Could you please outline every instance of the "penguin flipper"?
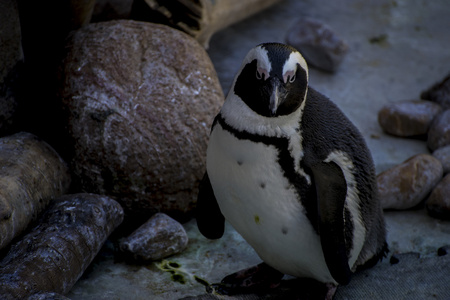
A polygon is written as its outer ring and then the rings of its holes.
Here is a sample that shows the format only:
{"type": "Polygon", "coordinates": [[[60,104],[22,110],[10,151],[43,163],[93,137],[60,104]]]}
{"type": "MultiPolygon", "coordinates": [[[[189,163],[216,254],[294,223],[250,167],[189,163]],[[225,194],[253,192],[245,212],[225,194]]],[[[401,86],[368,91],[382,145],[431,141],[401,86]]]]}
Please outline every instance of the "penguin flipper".
{"type": "Polygon", "coordinates": [[[337,283],[344,285],[348,283],[352,273],[348,264],[348,260],[344,234],[344,208],[347,191],[347,184],[342,170],[335,162],[322,162],[315,165],[312,169],[317,196],[318,214],[318,229],[325,260],[331,274],[337,283]]]}
{"type": "Polygon", "coordinates": [[[199,187],[199,191],[197,199],[196,215],[197,223],[200,232],[206,237],[210,239],[217,239],[221,238],[224,232],[225,219],[221,212],[213,191],[207,172],[206,171],[200,183],[199,187]]]}

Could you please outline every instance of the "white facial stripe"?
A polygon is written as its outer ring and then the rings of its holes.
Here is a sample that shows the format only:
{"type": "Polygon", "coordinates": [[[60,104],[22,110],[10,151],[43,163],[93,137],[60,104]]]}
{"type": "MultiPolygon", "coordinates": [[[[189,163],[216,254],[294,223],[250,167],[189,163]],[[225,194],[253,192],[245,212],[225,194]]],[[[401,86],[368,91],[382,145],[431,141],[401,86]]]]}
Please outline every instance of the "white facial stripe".
{"type": "Polygon", "coordinates": [[[271,66],[267,53],[269,52],[268,51],[260,46],[250,50],[250,51],[245,58],[243,63],[242,68],[247,64],[251,62],[255,59],[257,60],[257,68],[265,70],[267,72],[267,76],[270,72],[271,70],[271,66]]]}
{"type": "Polygon", "coordinates": [[[262,72],[259,74],[263,75],[265,80],[269,78],[269,74],[271,69],[271,65],[267,54],[269,52],[265,49],[264,49],[260,46],[257,47],[252,49],[248,52],[248,53],[244,59],[242,64],[233,81],[232,88],[233,88],[239,75],[247,64],[252,62],[255,58],[257,61],[257,70],[262,72]]]}
{"type": "Polygon", "coordinates": [[[297,69],[297,64],[298,64],[305,70],[307,78],[308,80],[308,68],[307,64],[305,60],[299,52],[292,52],[289,57],[286,61],[283,67],[283,78],[286,83],[286,81],[288,76],[293,72],[295,73],[297,69]]]}

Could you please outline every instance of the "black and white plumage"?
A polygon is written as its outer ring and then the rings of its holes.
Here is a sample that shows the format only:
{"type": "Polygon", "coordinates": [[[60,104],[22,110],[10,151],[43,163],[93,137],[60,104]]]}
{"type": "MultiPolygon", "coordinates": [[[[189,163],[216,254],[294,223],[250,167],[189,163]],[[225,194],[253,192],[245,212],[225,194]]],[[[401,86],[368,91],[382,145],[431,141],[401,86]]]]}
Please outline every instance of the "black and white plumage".
{"type": "Polygon", "coordinates": [[[228,221],[255,250],[264,262],[280,272],[294,276],[313,278],[324,283],[345,284],[349,282],[351,273],[361,266],[377,261],[385,254],[386,248],[384,219],[377,195],[374,167],[370,153],[362,136],[356,128],[329,99],[308,86],[308,70],[306,62],[297,50],[289,46],[276,43],[266,43],[253,48],[245,58],[222,108],[213,123],[207,153],[207,171],[200,185],[197,208],[197,223],[202,234],[209,238],[220,238],[224,231],[224,219],[228,221]]]}

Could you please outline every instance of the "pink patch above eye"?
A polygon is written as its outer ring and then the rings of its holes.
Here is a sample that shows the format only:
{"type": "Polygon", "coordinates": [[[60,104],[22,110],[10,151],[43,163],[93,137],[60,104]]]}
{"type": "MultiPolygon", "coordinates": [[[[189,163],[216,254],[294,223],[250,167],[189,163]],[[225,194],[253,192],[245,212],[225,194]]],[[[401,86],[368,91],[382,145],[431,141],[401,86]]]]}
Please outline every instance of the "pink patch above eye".
{"type": "Polygon", "coordinates": [[[295,71],[291,70],[286,72],[285,72],[283,76],[283,79],[284,83],[288,83],[286,82],[291,79],[295,76],[295,71]]]}
{"type": "Polygon", "coordinates": [[[257,68],[257,77],[258,79],[262,79],[267,80],[269,77],[268,71],[266,69],[262,68],[257,68]]]}

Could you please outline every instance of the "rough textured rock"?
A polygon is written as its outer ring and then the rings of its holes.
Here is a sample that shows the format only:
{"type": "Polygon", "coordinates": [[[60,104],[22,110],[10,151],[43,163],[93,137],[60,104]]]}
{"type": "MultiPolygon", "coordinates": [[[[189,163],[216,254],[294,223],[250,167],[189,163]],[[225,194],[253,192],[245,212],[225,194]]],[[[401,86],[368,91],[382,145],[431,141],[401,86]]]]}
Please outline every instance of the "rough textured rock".
{"type": "Polygon", "coordinates": [[[29,224],[49,203],[52,199],[61,195],[68,191],[71,179],[67,165],[49,145],[32,134],[22,132],[0,139],[0,249],[5,247],[15,237],[24,231],[29,224]]]}
{"type": "Polygon", "coordinates": [[[428,136],[427,145],[429,149],[433,151],[437,149],[445,146],[450,144],[450,109],[445,111],[436,117],[432,123],[428,132],[428,136]]]}
{"type": "Polygon", "coordinates": [[[439,160],[428,154],[420,154],[412,157],[400,164],[379,174],[377,178],[380,199],[383,209],[406,209],[414,207],[424,199],[441,179],[443,174],[442,166],[439,160]]]}
{"type": "Polygon", "coordinates": [[[39,220],[36,226],[20,240],[11,247],[6,255],[0,263],[0,299],[24,299],[37,293],[50,292],[64,294],[69,291],[92,261],[109,235],[123,221],[123,210],[117,202],[105,196],[89,194],[76,194],[63,196],[55,200],[50,208],[39,220]]]}
{"type": "Polygon", "coordinates": [[[146,21],[162,23],[183,31],[187,33],[196,39],[207,48],[211,37],[214,33],[232,24],[242,20],[272,5],[281,0],[248,0],[244,1],[238,0],[199,0],[193,1],[177,0],[173,1],[159,0],[134,0],[132,18],[146,21]]]}
{"type": "Polygon", "coordinates": [[[436,102],[441,105],[444,109],[450,109],[450,75],[449,73],[442,81],[435,84],[433,86],[421,93],[421,98],[426,100],[430,100],[436,102]]]}
{"type": "Polygon", "coordinates": [[[426,134],[433,120],[442,110],[441,106],[433,102],[421,100],[412,100],[410,101],[403,101],[390,104],[383,107],[378,114],[378,121],[383,130],[386,132],[397,136],[406,137],[422,135],[426,134]]]}
{"type": "Polygon", "coordinates": [[[188,246],[188,236],[183,226],[177,221],[162,213],[158,213],[153,216],[145,223],[125,239],[121,240],[120,245],[121,250],[130,254],[137,260],[158,260],[183,251],[188,246]]]}
{"type": "Polygon", "coordinates": [[[450,220],[450,174],[447,174],[437,185],[433,190],[430,195],[426,202],[426,207],[429,214],[434,217],[446,220],[450,220]]]}
{"type": "Polygon", "coordinates": [[[130,214],[148,215],[157,212],[164,212],[178,218],[191,211],[196,201],[197,187],[204,171],[206,147],[211,124],[223,101],[224,97],[213,66],[205,50],[190,36],[167,26],[133,21],[113,21],[88,25],[75,33],[70,44],[64,67],[65,78],[61,95],[63,108],[67,114],[67,126],[72,138],[70,147],[75,151],[71,164],[84,191],[113,196],[121,202],[130,214]]]}
{"type": "Polygon", "coordinates": [[[348,45],[328,26],[317,20],[309,18],[301,18],[288,30],[288,34],[286,38],[287,43],[298,49],[309,64],[320,69],[331,72],[336,71],[344,58],[348,50],[348,45]]]}
{"type": "Polygon", "coordinates": [[[20,75],[23,68],[23,55],[21,39],[21,32],[17,2],[13,0],[0,1],[0,91],[0,137],[12,132],[12,127],[17,115],[18,104],[17,97],[20,75]]]}
{"type": "Polygon", "coordinates": [[[431,154],[440,161],[443,167],[443,170],[444,174],[450,173],[450,145],[439,148],[437,149],[431,154]]]}

